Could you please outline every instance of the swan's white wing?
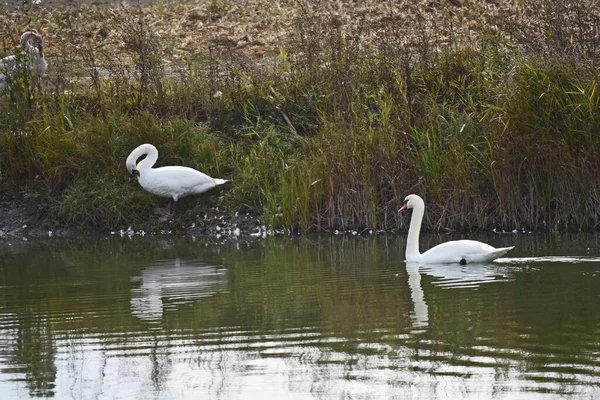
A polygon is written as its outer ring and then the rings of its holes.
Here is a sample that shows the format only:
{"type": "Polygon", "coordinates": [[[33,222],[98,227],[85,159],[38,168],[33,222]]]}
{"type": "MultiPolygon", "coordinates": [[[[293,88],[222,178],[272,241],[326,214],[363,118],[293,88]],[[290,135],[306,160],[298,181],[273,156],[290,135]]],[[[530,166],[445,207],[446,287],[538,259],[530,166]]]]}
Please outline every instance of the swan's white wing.
{"type": "Polygon", "coordinates": [[[169,166],[154,169],[147,177],[142,171],[140,177],[140,183],[145,189],[154,194],[165,197],[171,197],[176,200],[182,197],[193,194],[199,194],[207,191],[216,186],[215,181],[209,176],[201,172],[188,167],[178,166],[169,166]]]}
{"type": "MultiPolygon", "coordinates": [[[[17,63],[18,60],[16,55],[12,55],[0,59],[0,93],[8,86],[8,81],[9,77],[15,77],[19,68],[23,66],[22,60],[18,66],[17,63]]],[[[42,57],[38,50],[34,48],[27,54],[25,61],[27,66],[36,78],[37,80],[47,72],[47,63],[44,57],[42,57]]]]}
{"type": "Polygon", "coordinates": [[[12,56],[8,56],[1,59],[0,60],[0,72],[4,73],[5,74],[10,74],[15,69],[16,65],[16,57],[17,56],[13,55],[12,56]]]}
{"type": "Polygon", "coordinates": [[[442,243],[430,249],[421,255],[421,263],[459,263],[463,260],[467,263],[482,262],[491,261],[501,256],[514,247],[501,248],[497,249],[485,243],[471,240],[459,240],[442,243]]]}
{"type": "Polygon", "coordinates": [[[0,94],[4,91],[8,85],[8,77],[12,74],[14,69],[16,65],[16,56],[8,56],[0,59],[0,94]]]}

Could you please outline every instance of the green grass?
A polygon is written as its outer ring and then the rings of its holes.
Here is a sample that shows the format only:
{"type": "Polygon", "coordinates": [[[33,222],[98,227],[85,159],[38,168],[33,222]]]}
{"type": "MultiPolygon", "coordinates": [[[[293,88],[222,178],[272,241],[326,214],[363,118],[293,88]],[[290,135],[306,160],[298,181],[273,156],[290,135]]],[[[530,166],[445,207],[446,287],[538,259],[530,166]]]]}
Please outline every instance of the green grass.
{"type": "Polygon", "coordinates": [[[335,29],[322,36],[298,25],[297,42],[284,43],[270,64],[241,65],[217,54],[195,54],[166,70],[160,59],[169,50],[168,39],[154,36],[141,18],[120,21],[122,30],[137,31],[136,40],[125,41],[126,52],[117,57],[95,48],[63,59],[61,73],[74,79],[68,87],[33,89],[27,84],[16,85],[0,99],[0,188],[33,198],[47,217],[46,224],[106,229],[152,220],[152,209],[165,201],[144,192],[124,168],[124,160],[134,147],[148,141],[159,149],[159,165],[186,165],[232,182],[217,198],[199,198],[195,201],[208,207],[218,205],[232,211],[250,211],[262,217],[268,226],[303,231],[345,229],[404,229],[409,219],[396,213],[405,195],[415,192],[426,198],[428,209],[426,229],[458,229],[521,228],[551,230],[596,229],[600,223],[600,76],[597,54],[527,51],[509,38],[505,41],[455,42],[446,47],[400,48],[400,44],[382,43],[380,49],[344,39],[344,33],[335,29]]]}

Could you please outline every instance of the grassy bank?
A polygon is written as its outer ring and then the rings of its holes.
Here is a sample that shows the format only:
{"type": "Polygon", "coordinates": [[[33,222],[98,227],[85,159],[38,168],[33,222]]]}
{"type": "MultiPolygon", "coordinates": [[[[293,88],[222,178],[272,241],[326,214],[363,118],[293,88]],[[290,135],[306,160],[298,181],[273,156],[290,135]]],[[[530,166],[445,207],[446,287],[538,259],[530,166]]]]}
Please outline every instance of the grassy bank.
{"type": "MultiPolygon", "coordinates": [[[[254,212],[270,226],[309,230],[360,229],[405,229],[409,219],[396,213],[406,193],[419,193],[428,202],[427,229],[459,229],[521,228],[545,230],[597,229],[600,224],[600,37],[597,32],[599,18],[581,2],[544,1],[513,4],[517,11],[503,13],[486,4],[415,6],[403,1],[388,9],[332,10],[316,2],[280,2],[291,10],[274,20],[259,12],[264,24],[247,30],[286,32],[263,41],[246,37],[232,44],[216,34],[191,50],[182,51],[182,32],[156,29],[156,20],[175,21],[174,15],[184,15],[190,23],[219,24],[242,12],[238,2],[208,2],[200,6],[184,4],[70,12],[29,10],[25,15],[40,27],[48,48],[49,75],[40,91],[22,80],[0,98],[0,185],[3,191],[19,193],[34,201],[47,218],[46,224],[109,228],[141,223],[153,217],[152,208],[166,201],[144,192],[124,168],[125,157],[141,142],[153,143],[159,150],[159,165],[187,165],[233,182],[217,195],[184,200],[186,222],[202,223],[202,209],[216,205],[234,212],[254,212]]],[[[18,15],[2,15],[8,36],[5,41],[6,55],[20,33],[18,15]]]]}

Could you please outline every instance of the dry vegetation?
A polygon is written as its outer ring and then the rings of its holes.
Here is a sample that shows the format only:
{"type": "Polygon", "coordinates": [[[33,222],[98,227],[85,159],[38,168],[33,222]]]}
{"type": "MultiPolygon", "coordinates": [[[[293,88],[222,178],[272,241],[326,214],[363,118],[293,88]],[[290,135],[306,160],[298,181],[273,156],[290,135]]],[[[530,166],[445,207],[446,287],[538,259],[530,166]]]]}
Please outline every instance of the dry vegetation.
{"type": "MultiPolygon", "coordinates": [[[[44,35],[49,60],[87,49],[121,52],[127,48],[126,39],[120,30],[123,20],[142,19],[151,32],[169,43],[170,53],[164,55],[164,62],[175,62],[198,52],[215,51],[235,53],[254,58],[277,55],[282,47],[303,39],[297,35],[322,35],[333,29],[338,31],[345,40],[355,42],[364,48],[380,49],[388,43],[403,47],[407,51],[432,46],[448,46],[471,43],[476,46],[483,39],[492,39],[520,46],[527,51],[545,50],[562,52],[596,54],[600,32],[600,3],[596,0],[572,1],[534,0],[530,1],[518,0],[502,1],[482,0],[466,1],[424,0],[377,1],[257,0],[209,0],[197,2],[176,1],[137,5],[108,5],[97,7],[65,7],[57,9],[46,9],[35,6],[19,6],[13,11],[5,11],[0,14],[0,23],[3,28],[2,42],[6,51],[17,47],[20,34],[29,27],[35,27],[44,35]]],[[[295,56],[302,57],[302,51],[295,56]]]]}

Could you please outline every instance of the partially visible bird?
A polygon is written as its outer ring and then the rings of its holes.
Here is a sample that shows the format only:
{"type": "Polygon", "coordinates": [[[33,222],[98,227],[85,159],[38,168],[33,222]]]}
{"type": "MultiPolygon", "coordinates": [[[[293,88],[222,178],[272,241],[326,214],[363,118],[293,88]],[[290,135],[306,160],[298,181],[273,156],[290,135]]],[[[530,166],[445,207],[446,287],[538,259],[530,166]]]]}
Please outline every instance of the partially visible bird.
{"type": "MultiPolygon", "coordinates": [[[[129,172],[136,175],[141,186],[147,191],[153,194],[163,197],[169,197],[175,202],[180,198],[190,195],[203,193],[211,189],[228,181],[223,179],[213,178],[203,173],[192,168],[181,166],[168,166],[157,168],[152,168],[158,158],[158,152],[155,146],[151,144],[142,144],[131,152],[126,161],[126,167],[129,172]],[[146,157],[138,163],[137,159],[146,154],[146,157]]],[[[171,201],[168,206],[172,208],[173,204],[171,201]]]]}
{"type": "Polygon", "coordinates": [[[25,72],[26,76],[36,84],[45,73],[47,69],[47,63],[43,54],[43,42],[41,37],[37,31],[33,29],[22,34],[20,41],[22,47],[25,53],[24,56],[12,55],[0,59],[0,94],[10,85],[10,80],[19,76],[20,70],[25,72]]]}

